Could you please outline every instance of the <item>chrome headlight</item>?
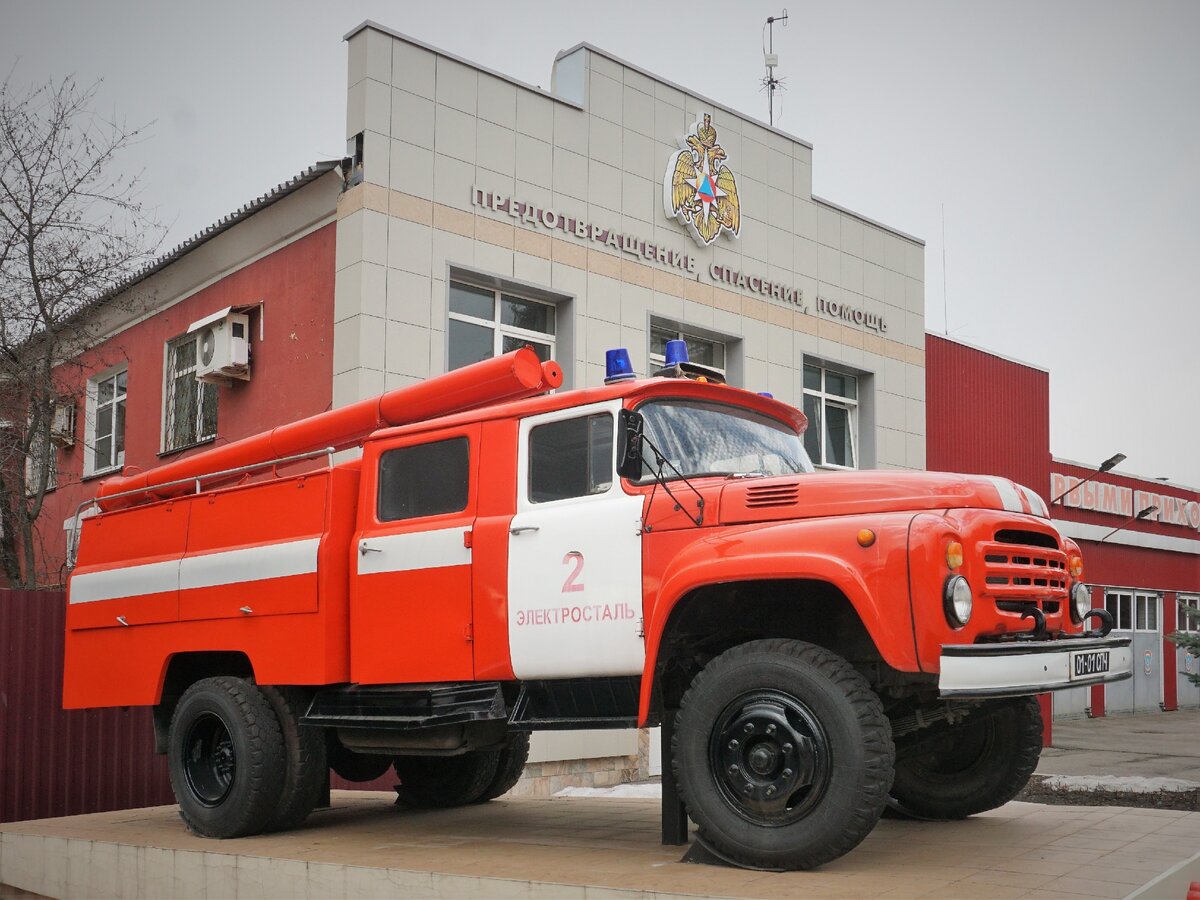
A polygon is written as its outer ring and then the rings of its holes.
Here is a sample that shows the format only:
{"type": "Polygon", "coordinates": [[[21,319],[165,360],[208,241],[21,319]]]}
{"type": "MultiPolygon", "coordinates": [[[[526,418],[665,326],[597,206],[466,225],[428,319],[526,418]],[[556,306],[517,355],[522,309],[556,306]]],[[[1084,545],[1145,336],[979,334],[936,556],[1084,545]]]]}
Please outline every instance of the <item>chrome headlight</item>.
{"type": "Polygon", "coordinates": [[[966,578],[961,575],[951,575],[945,583],[944,592],[944,608],[948,622],[954,627],[961,627],[969,622],[972,610],[973,598],[970,586],[966,578]]]}
{"type": "Polygon", "coordinates": [[[1077,624],[1083,622],[1085,616],[1092,607],[1091,593],[1087,585],[1077,582],[1071,590],[1071,612],[1073,621],[1077,624]]]}

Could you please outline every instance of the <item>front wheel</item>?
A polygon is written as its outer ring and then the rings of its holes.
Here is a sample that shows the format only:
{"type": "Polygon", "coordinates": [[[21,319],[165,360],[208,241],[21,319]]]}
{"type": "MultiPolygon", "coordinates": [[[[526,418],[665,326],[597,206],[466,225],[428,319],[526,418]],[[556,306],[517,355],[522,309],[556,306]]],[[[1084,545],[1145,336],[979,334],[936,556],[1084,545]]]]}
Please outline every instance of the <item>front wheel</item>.
{"type": "Polygon", "coordinates": [[[902,810],[923,818],[938,819],[959,819],[1001,806],[1014,798],[1028,782],[1039,761],[1043,736],[1041,710],[1035,697],[994,701],[971,713],[963,722],[928,736],[918,736],[910,743],[900,745],[891,795],[902,810]]]}
{"type": "Polygon", "coordinates": [[[672,746],[672,764],[681,795],[704,840],[736,863],[761,868],[808,869],[840,857],[859,844],[878,822],[892,780],[894,753],[890,727],[879,700],[863,677],[840,657],[818,646],[791,640],[762,640],[740,645],[713,659],[697,676],[681,701],[672,746]]]}
{"type": "Polygon", "coordinates": [[[204,679],[191,685],[183,694],[173,714],[169,733],[168,764],[171,783],[184,821],[192,832],[214,838],[231,838],[260,833],[278,809],[284,784],[285,762],[284,744],[276,714],[260,688],[243,678],[223,676],[204,679]]]}

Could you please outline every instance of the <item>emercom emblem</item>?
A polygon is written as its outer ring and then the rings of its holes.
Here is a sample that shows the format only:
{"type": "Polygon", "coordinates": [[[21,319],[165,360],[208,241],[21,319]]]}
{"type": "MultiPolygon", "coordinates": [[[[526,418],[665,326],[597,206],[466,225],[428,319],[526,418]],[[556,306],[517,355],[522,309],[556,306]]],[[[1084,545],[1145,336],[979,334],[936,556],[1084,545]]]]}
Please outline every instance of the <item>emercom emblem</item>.
{"type": "Polygon", "coordinates": [[[725,163],[726,153],[718,143],[716,129],[711,125],[711,114],[706,114],[693,125],[692,132],[681,141],[681,149],[670,156],[664,178],[664,208],[668,217],[673,217],[686,226],[696,241],[703,246],[711,245],[723,230],[737,238],[740,231],[740,208],[734,174],[725,163]]]}

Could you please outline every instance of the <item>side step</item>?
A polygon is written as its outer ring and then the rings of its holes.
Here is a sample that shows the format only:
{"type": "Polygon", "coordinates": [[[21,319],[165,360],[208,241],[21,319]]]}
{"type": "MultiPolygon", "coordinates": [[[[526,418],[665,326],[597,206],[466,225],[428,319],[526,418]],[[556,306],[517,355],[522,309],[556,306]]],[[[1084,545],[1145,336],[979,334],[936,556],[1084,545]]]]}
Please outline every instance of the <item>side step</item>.
{"type": "Polygon", "coordinates": [[[406,730],[489,721],[507,721],[508,711],[499,682],[416,685],[350,686],[320,691],[316,694],[302,722],[308,725],[339,728],[363,728],[391,730],[406,730]]]}
{"type": "Polygon", "coordinates": [[[637,727],[640,680],[637,676],[533,681],[523,682],[510,717],[510,727],[521,730],[562,730],[637,727]]]}

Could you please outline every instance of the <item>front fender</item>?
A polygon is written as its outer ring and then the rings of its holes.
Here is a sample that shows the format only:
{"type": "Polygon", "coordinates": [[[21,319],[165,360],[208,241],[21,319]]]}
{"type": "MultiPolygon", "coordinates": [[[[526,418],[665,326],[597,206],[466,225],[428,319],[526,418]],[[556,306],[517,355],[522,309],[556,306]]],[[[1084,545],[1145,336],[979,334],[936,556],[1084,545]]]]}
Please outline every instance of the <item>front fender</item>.
{"type": "Polygon", "coordinates": [[[723,529],[719,534],[701,537],[677,553],[665,567],[646,617],[646,657],[641,686],[639,721],[647,722],[659,651],[671,617],[682,599],[698,588],[716,584],[760,580],[813,580],[833,585],[849,599],[884,661],[897,670],[919,671],[908,600],[907,528],[911,515],[841,517],[723,529]],[[866,527],[875,532],[876,541],[866,549],[857,543],[858,532],[866,527]]]}

